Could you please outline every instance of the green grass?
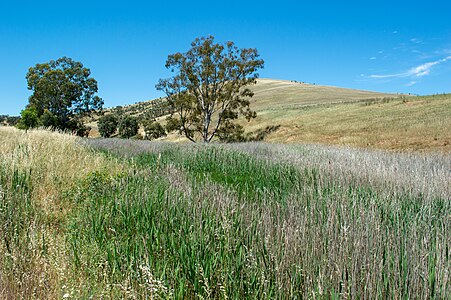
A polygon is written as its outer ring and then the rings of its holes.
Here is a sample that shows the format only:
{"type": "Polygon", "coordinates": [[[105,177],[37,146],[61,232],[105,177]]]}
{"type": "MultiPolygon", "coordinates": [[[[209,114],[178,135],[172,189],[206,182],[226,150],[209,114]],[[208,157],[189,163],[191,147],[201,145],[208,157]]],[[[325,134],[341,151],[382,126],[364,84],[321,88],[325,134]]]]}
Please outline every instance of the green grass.
{"type": "MultiPolygon", "coordinates": [[[[300,298],[311,297],[330,298],[334,295],[351,294],[376,298],[407,297],[415,298],[418,291],[423,295],[440,297],[449,288],[443,281],[437,286],[434,278],[443,276],[444,269],[437,268],[435,258],[427,260],[427,281],[415,276],[421,253],[437,255],[436,235],[446,229],[446,216],[450,209],[448,201],[440,198],[430,202],[412,196],[391,194],[388,199],[370,186],[342,186],[338,179],[326,181],[320,179],[316,169],[297,169],[291,165],[259,160],[245,153],[212,147],[194,149],[173,147],[159,152],[142,154],[129,158],[136,173],[120,181],[108,180],[99,187],[89,188],[94,194],[83,195],[86,204],[76,213],[75,223],[79,229],[72,239],[80,249],[96,249],[99,259],[85,266],[89,272],[105,258],[108,278],[118,285],[128,280],[139,294],[145,293],[139,286],[145,275],[140,271],[144,265],[159,282],[157,291],[175,298],[300,298]],[[90,241],[88,246],[81,246],[86,241],[90,241]]],[[[91,260],[94,256],[89,252],[84,253],[91,260]]],[[[89,182],[99,183],[91,178],[89,182]]]]}
{"type": "MultiPolygon", "coordinates": [[[[450,216],[449,187],[449,156],[401,155],[382,152],[302,146],[294,148],[262,144],[216,145],[180,145],[135,141],[99,139],[79,141],[72,146],[88,155],[80,160],[95,161],[69,183],[55,188],[54,209],[47,210],[36,193],[47,172],[36,172],[40,163],[35,148],[11,143],[10,150],[4,152],[0,164],[0,222],[1,226],[0,295],[4,298],[87,298],[238,299],[372,298],[442,299],[451,293],[449,281],[450,216]],[[8,158],[18,153],[27,157],[25,165],[8,158]]],[[[34,138],[32,145],[36,145],[40,139],[34,138]]],[[[66,157],[68,165],[75,163],[66,157]]]]}

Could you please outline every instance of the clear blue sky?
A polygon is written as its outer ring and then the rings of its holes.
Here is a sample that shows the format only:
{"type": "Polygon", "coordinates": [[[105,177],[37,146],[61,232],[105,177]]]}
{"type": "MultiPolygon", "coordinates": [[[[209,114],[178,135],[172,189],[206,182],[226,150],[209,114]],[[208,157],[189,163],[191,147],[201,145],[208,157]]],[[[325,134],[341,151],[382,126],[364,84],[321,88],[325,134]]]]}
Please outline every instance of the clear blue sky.
{"type": "Polygon", "coordinates": [[[131,103],[163,96],[154,87],[159,78],[170,76],[164,65],[168,54],[187,51],[193,38],[212,34],[219,42],[234,41],[238,47],[256,47],[265,61],[265,67],[260,73],[260,77],[303,81],[319,84],[380,91],[425,94],[451,92],[451,1],[313,1],[161,1],[157,3],[150,1],[0,1],[0,114],[17,115],[28,102],[29,91],[26,86],[25,74],[30,66],[64,56],[80,61],[92,71],[92,76],[98,81],[99,93],[107,107],[131,103]]]}

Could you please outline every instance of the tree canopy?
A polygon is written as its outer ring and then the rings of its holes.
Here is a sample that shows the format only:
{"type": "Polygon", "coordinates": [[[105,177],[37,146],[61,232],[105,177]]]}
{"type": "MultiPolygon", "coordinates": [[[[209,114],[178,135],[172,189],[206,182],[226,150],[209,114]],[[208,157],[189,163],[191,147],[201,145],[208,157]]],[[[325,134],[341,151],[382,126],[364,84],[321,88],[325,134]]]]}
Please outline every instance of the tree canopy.
{"type": "Polygon", "coordinates": [[[130,138],[138,134],[139,125],[137,120],[135,117],[131,116],[123,116],[119,122],[118,127],[119,136],[123,138],[130,138]]]}
{"type": "Polygon", "coordinates": [[[108,114],[101,117],[98,121],[98,128],[99,132],[102,137],[107,138],[111,137],[116,131],[118,126],[118,119],[116,115],[112,114],[108,114]]]}
{"type": "Polygon", "coordinates": [[[213,35],[207,37],[197,38],[192,42],[190,50],[184,53],[176,53],[168,56],[166,66],[171,72],[175,73],[173,77],[166,79],[161,79],[155,88],[166,93],[168,100],[176,112],[168,118],[168,130],[175,129],[192,141],[196,141],[199,136],[202,141],[209,142],[219,133],[225,134],[231,131],[241,131],[242,127],[232,122],[242,114],[248,121],[257,114],[249,108],[250,100],[254,93],[247,86],[255,84],[258,77],[257,69],[263,68],[264,62],[259,56],[257,50],[252,48],[239,49],[232,41],[224,44],[215,43],[213,35]]]}
{"type": "Polygon", "coordinates": [[[64,130],[66,129],[77,130],[82,126],[79,120],[82,116],[93,111],[102,109],[103,101],[100,97],[96,96],[98,89],[97,82],[94,78],[90,77],[91,73],[89,69],[83,66],[83,64],[66,57],[63,57],[56,60],[52,60],[46,63],[37,64],[29,69],[26,75],[29,90],[34,92],[29,98],[29,106],[35,108],[39,117],[45,116],[45,121],[55,128],[64,130]]]}

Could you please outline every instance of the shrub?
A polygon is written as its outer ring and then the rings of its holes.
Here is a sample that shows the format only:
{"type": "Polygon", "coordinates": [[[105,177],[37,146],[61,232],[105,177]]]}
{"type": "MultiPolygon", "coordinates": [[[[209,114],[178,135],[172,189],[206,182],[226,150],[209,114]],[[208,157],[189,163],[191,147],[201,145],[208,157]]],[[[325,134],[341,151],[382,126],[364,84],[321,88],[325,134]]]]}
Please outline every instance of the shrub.
{"type": "Polygon", "coordinates": [[[154,121],[155,120],[151,120],[144,123],[145,138],[151,140],[166,136],[166,132],[163,126],[159,123],[154,121]]]}
{"type": "Polygon", "coordinates": [[[123,138],[129,138],[135,136],[138,132],[139,125],[135,117],[130,116],[126,116],[120,120],[118,129],[119,131],[119,135],[123,138]]]}
{"type": "Polygon", "coordinates": [[[98,121],[98,129],[101,136],[105,138],[109,138],[111,136],[115,133],[118,126],[118,120],[116,116],[112,114],[108,115],[105,115],[101,117],[98,121]]]}

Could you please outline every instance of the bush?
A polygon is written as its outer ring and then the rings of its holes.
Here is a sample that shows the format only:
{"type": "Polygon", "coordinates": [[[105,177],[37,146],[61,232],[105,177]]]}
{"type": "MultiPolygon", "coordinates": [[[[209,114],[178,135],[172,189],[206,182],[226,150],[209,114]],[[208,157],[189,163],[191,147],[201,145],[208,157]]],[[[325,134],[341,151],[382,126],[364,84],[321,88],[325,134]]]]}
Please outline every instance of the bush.
{"type": "Polygon", "coordinates": [[[127,116],[120,120],[118,129],[119,131],[119,135],[123,138],[129,138],[135,136],[138,132],[139,125],[135,117],[127,116]]]}
{"type": "Polygon", "coordinates": [[[98,129],[101,136],[105,138],[109,138],[111,136],[115,133],[118,126],[118,120],[116,116],[112,114],[108,115],[105,115],[101,117],[98,121],[98,129]]]}
{"type": "Polygon", "coordinates": [[[17,125],[18,129],[24,129],[27,131],[28,129],[37,127],[40,125],[40,121],[36,110],[33,106],[30,106],[25,109],[21,111],[21,118],[17,125]]]}
{"type": "Polygon", "coordinates": [[[152,120],[153,121],[148,121],[144,123],[145,138],[149,140],[151,140],[166,136],[166,132],[163,126],[159,123],[152,120]]]}

